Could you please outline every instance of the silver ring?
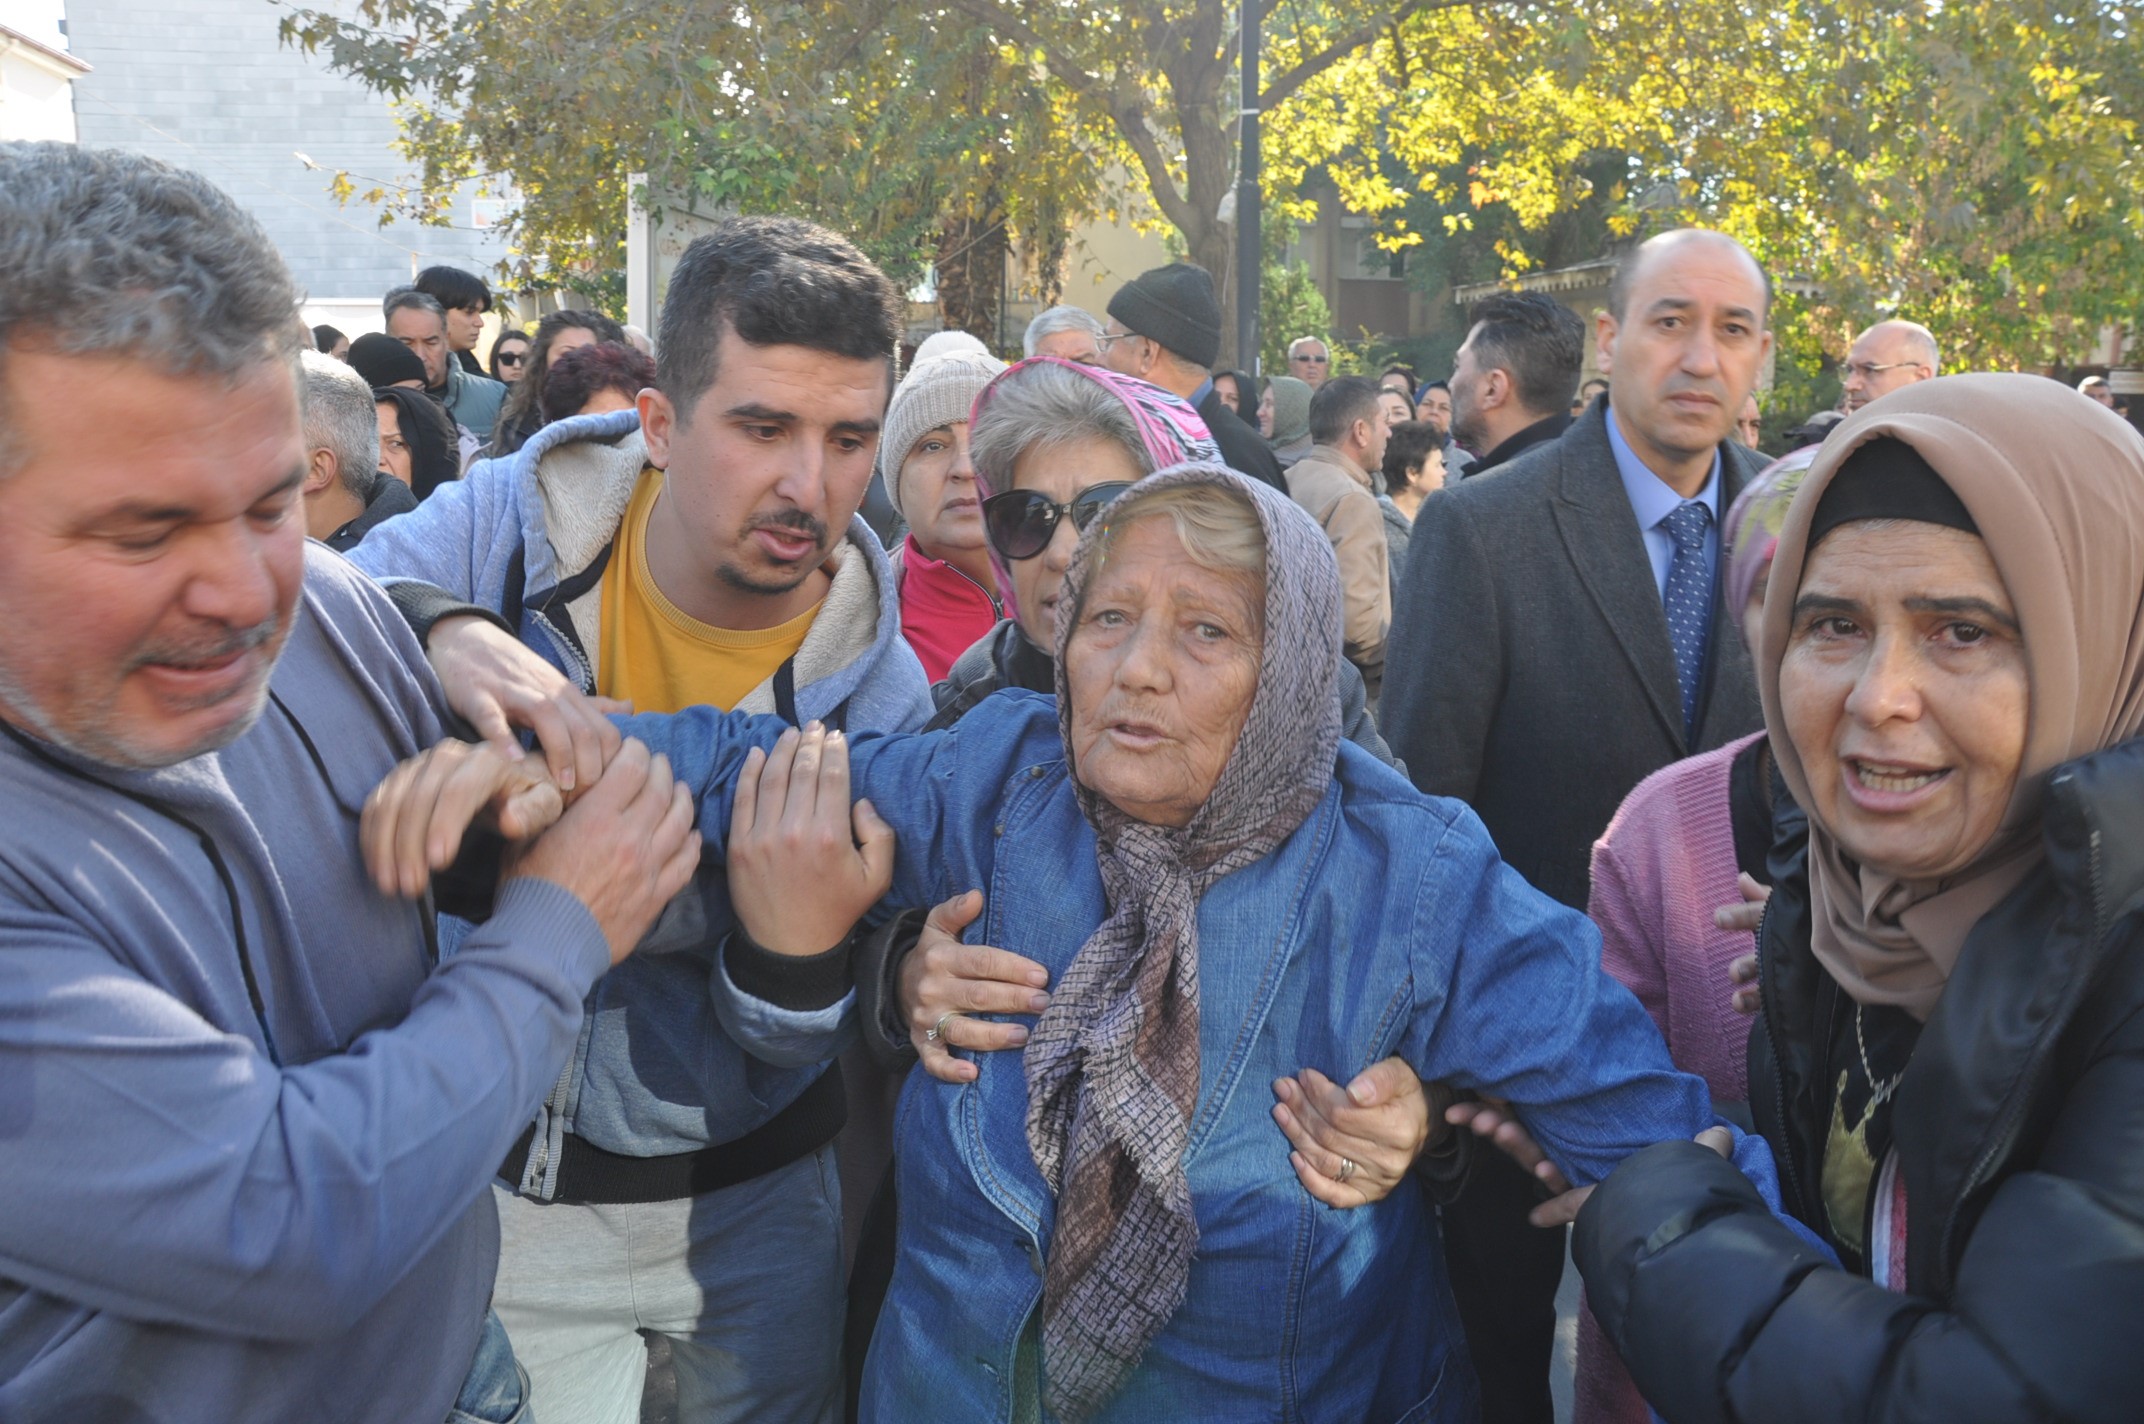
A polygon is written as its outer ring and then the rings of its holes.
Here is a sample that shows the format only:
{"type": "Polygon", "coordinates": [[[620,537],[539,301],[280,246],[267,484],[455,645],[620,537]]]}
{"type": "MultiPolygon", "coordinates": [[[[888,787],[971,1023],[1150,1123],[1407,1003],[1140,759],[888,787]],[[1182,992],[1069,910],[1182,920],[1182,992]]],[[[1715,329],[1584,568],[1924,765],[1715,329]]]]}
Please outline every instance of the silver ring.
{"type": "Polygon", "coordinates": [[[1336,1178],[1337,1182],[1344,1183],[1351,1179],[1357,1170],[1357,1164],[1350,1159],[1343,1157],[1340,1161],[1340,1165],[1336,1178]]]}
{"type": "Polygon", "coordinates": [[[959,1016],[958,1011],[948,1011],[940,1016],[936,1023],[925,1033],[926,1041],[932,1043],[940,1043],[947,1022],[959,1016]]]}

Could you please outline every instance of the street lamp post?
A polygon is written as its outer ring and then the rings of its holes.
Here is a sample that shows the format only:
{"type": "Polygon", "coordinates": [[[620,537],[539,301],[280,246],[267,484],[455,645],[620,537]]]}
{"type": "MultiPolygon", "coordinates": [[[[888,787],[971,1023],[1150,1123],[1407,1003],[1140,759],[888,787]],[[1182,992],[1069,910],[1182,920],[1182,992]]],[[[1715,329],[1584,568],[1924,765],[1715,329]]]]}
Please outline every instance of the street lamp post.
{"type": "Polygon", "coordinates": [[[1258,327],[1262,269],[1259,108],[1260,104],[1260,23],[1259,0],[1242,0],[1241,25],[1241,100],[1239,112],[1240,158],[1235,216],[1237,228],[1236,294],[1238,311],[1237,342],[1238,369],[1258,375],[1258,327]]]}

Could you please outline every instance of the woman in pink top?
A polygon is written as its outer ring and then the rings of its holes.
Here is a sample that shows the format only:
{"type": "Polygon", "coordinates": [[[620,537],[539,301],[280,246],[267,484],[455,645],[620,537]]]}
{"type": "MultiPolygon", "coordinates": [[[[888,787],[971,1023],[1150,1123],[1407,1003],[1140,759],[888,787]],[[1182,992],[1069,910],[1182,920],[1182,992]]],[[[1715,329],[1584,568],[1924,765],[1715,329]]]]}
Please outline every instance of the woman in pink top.
{"type": "MultiPolygon", "coordinates": [[[[1592,852],[1589,912],[1603,935],[1603,967],[1636,995],[1659,1027],[1677,1067],[1704,1078],[1718,1102],[1740,1104],[1747,1098],[1747,1045],[1755,1002],[1755,967],[1753,929],[1770,876],[1764,867],[1774,839],[1774,806],[1786,811],[1784,830],[1800,820],[1776,777],[1763,733],[1662,768],[1631,791],[1592,852]]],[[[1723,596],[1752,646],[1780,526],[1818,447],[1810,447],[1778,461],[1744,489],[1725,521],[1723,596]]],[[[1580,1313],[1573,1424],[1646,1424],[1650,1412],[1588,1310],[1580,1313]]]]}

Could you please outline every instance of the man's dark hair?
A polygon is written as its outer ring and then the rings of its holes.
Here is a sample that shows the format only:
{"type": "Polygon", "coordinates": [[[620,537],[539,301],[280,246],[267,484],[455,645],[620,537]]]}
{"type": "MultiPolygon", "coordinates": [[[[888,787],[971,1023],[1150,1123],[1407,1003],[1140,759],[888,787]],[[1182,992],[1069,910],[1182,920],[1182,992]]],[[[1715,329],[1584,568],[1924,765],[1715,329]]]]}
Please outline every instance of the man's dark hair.
{"type": "Polygon", "coordinates": [[[345,334],[331,325],[323,324],[311,327],[316,352],[324,354],[332,352],[335,345],[346,339],[345,334]]]}
{"type": "Polygon", "coordinates": [[[411,286],[404,286],[390,290],[383,299],[383,318],[390,321],[397,312],[408,309],[426,311],[438,317],[444,330],[445,318],[445,308],[438,299],[411,286]]]}
{"type": "Polygon", "coordinates": [[[1429,390],[1441,390],[1449,393],[1450,387],[1448,379],[1438,379],[1427,382],[1422,388],[1425,393],[1429,390]]]}
{"type": "Polygon", "coordinates": [[[717,376],[717,351],[725,328],[753,346],[796,345],[858,360],[885,360],[890,391],[893,358],[906,321],[905,301],[886,276],[847,239],[814,224],[794,218],[742,217],[727,220],[689,245],[670,279],[660,319],[658,382],[683,423],[717,376]]]}
{"type": "Polygon", "coordinates": [[[541,411],[546,424],[577,414],[597,392],[616,389],[631,398],[657,381],[653,360],[629,344],[620,342],[597,342],[570,349],[550,363],[543,387],[541,411]]]}
{"type": "Polygon", "coordinates": [[[1344,438],[1356,420],[1375,420],[1379,415],[1380,393],[1378,386],[1366,376],[1347,376],[1330,379],[1313,393],[1309,415],[1309,427],[1313,442],[1320,444],[1335,444],[1344,438]]]}
{"type": "Polygon", "coordinates": [[[415,290],[433,297],[445,308],[489,312],[494,302],[488,285],[477,275],[452,266],[434,265],[418,273],[414,283],[415,290]]]}
{"type": "Polygon", "coordinates": [[[1471,310],[1473,324],[1469,338],[1477,371],[1502,369],[1510,373],[1519,403],[1528,411],[1544,417],[1566,411],[1574,398],[1583,364],[1585,325],[1576,312],[1542,293],[1501,292],[1484,299],[1471,310]]]}
{"type": "Polygon", "coordinates": [[[1403,490],[1410,484],[1409,469],[1422,463],[1432,451],[1441,451],[1443,443],[1429,423],[1415,420],[1398,423],[1391,427],[1383,463],[1383,470],[1388,490],[1403,490]]]}

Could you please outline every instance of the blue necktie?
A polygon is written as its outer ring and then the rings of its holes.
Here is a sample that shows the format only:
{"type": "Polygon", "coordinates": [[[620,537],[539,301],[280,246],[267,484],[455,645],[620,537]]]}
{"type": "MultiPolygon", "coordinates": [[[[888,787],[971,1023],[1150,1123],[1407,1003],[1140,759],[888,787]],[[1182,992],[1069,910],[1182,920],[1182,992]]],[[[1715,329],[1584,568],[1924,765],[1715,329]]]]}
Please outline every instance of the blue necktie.
{"type": "Polygon", "coordinates": [[[1661,520],[1658,526],[1668,533],[1676,546],[1662,597],[1680,685],[1686,739],[1694,736],[1697,705],[1710,626],[1711,580],[1706,576],[1705,539],[1712,517],[1710,507],[1699,501],[1686,501],[1661,520]]]}

